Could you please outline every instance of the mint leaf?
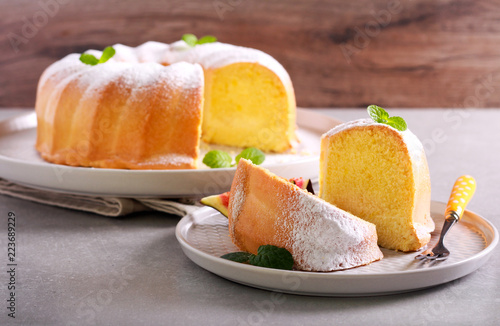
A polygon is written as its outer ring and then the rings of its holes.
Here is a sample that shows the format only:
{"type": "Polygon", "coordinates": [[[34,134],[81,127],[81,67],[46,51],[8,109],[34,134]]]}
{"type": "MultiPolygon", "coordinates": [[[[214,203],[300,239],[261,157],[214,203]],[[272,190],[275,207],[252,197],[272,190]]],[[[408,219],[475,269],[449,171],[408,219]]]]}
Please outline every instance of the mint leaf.
{"type": "Polygon", "coordinates": [[[217,150],[213,150],[208,152],[203,159],[203,163],[208,166],[212,168],[222,168],[231,167],[237,164],[241,158],[249,159],[253,163],[257,165],[261,164],[265,159],[265,155],[263,152],[256,148],[251,147],[244,150],[239,154],[235,157],[236,163],[231,165],[232,161],[231,156],[227,153],[223,151],[217,150]]]}
{"type": "Polygon", "coordinates": [[[82,63],[94,66],[95,64],[96,66],[99,62],[99,61],[94,55],[85,53],[82,53],[79,59],[82,63]]]}
{"type": "Polygon", "coordinates": [[[213,43],[217,41],[217,38],[213,36],[209,35],[208,35],[201,37],[197,42],[197,44],[213,43]]]}
{"type": "Polygon", "coordinates": [[[103,51],[98,63],[104,63],[114,56],[116,52],[114,48],[110,46],[107,46],[103,51]]]}
{"type": "Polygon", "coordinates": [[[253,163],[257,165],[261,164],[265,159],[265,155],[263,152],[256,148],[251,147],[244,150],[239,154],[235,157],[236,163],[231,165],[232,161],[231,156],[226,152],[218,150],[213,150],[208,152],[203,159],[203,163],[208,166],[212,168],[222,168],[231,167],[237,164],[241,158],[249,159],[253,163]]]}
{"type": "Polygon", "coordinates": [[[217,41],[217,38],[213,36],[209,35],[204,36],[199,39],[193,34],[185,34],[182,36],[182,40],[187,43],[190,47],[193,47],[197,45],[208,43],[212,43],[217,41]]]}
{"type": "Polygon", "coordinates": [[[221,257],[221,258],[237,262],[242,263],[247,263],[252,255],[251,253],[245,252],[234,252],[232,253],[226,254],[222,256],[221,257]]]}
{"type": "Polygon", "coordinates": [[[249,259],[249,263],[256,266],[288,270],[292,270],[294,263],[293,258],[291,254],[288,250],[284,248],[280,248],[272,245],[263,245],[258,248],[258,255],[252,255],[249,259]]]}
{"type": "Polygon", "coordinates": [[[389,114],[382,108],[378,106],[374,105],[370,105],[369,107],[368,105],[368,113],[373,120],[378,123],[385,123],[389,117],[389,114]]]}
{"type": "Polygon", "coordinates": [[[247,159],[251,161],[255,164],[259,165],[265,161],[265,154],[260,150],[256,148],[252,147],[244,149],[239,155],[237,155],[235,159],[237,164],[241,158],[247,159]]]}
{"type": "Polygon", "coordinates": [[[194,47],[197,43],[198,41],[197,37],[193,34],[185,34],[182,36],[182,40],[187,43],[190,47],[194,47]]]}
{"type": "Polygon", "coordinates": [[[389,118],[386,123],[387,124],[392,127],[400,131],[404,131],[407,130],[407,125],[404,119],[400,117],[396,116],[389,118]]]}
{"type": "Polygon", "coordinates": [[[367,109],[369,115],[375,122],[380,123],[386,124],[400,131],[404,131],[407,129],[407,125],[404,119],[398,116],[390,117],[388,113],[382,108],[378,106],[374,105],[370,105],[367,109]]]}
{"type": "Polygon", "coordinates": [[[204,157],[202,162],[206,165],[212,168],[222,168],[231,167],[232,158],[229,154],[223,151],[216,150],[212,150],[207,153],[204,157]]]}
{"type": "Polygon", "coordinates": [[[97,59],[94,55],[86,53],[82,53],[80,57],[80,61],[86,64],[94,66],[95,65],[102,63],[104,63],[114,56],[116,51],[113,47],[109,46],[104,49],[100,58],[101,59],[97,59]]]}
{"type": "Polygon", "coordinates": [[[261,245],[258,249],[257,255],[252,254],[247,252],[235,252],[224,255],[220,257],[226,259],[233,261],[243,263],[250,263],[251,265],[270,268],[289,270],[293,269],[294,262],[291,253],[287,249],[278,247],[273,245],[261,245]]]}

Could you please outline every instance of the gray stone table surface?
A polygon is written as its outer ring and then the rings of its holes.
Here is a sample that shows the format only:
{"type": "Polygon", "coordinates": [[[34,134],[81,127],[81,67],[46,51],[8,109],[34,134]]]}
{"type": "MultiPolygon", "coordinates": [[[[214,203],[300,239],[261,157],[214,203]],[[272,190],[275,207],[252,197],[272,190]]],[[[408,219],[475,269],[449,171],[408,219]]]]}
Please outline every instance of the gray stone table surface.
{"type": "MultiPolygon", "coordinates": [[[[349,298],[316,297],[285,294],[277,300],[273,293],[237,284],[219,277],[197,266],[184,255],[175,237],[175,227],[180,218],[158,213],[142,213],[121,218],[109,218],[87,213],[42,205],[0,195],[1,216],[0,229],[0,325],[19,325],[500,325],[500,263],[498,247],[484,267],[462,278],[433,288],[408,293],[384,296],[349,298]],[[8,283],[7,262],[7,214],[11,211],[16,213],[17,268],[16,281],[16,320],[7,316],[8,283]]],[[[422,140],[427,152],[432,182],[432,200],[447,201],[454,180],[461,174],[471,174],[477,179],[478,189],[468,208],[484,216],[500,229],[499,196],[500,174],[500,109],[465,110],[461,109],[394,109],[390,114],[404,116],[411,130],[422,140]]],[[[367,117],[366,111],[359,109],[319,109],[323,114],[345,120],[367,117]]],[[[25,111],[18,109],[1,109],[0,120],[25,111]]]]}

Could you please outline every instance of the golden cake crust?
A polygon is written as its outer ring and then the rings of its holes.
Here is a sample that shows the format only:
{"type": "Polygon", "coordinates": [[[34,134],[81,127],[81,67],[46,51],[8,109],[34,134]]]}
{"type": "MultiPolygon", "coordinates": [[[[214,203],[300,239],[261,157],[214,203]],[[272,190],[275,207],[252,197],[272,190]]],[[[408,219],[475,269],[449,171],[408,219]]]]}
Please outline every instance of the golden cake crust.
{"type": "Polygon", "coordinates": [[[40,80],[36,106],[38,126],[36,148],[45,160],[55,163],[69,165],[108,168],[143,169],[195,169],[199,150],[203,101],[203,72],[200,66],[182,63],[166,67],[156,63],[108,63],[91,67],[80,62],[77,55],[70,55],[46,69],[40,80]]]}
{"type": "Polygon", "coordinates": [[[377,245],[375,226],[333,206],[291,183],[243,159],[239,163],[233,182],[229,202],[229,233],[232,240],[240,249],[256,254],[259,246],[269,244],[284,248],[291,252],[297,268],[301,270],[318,271],[330,271],[350,268],[367,264],[382,258],[382,254],[377,245]]]}

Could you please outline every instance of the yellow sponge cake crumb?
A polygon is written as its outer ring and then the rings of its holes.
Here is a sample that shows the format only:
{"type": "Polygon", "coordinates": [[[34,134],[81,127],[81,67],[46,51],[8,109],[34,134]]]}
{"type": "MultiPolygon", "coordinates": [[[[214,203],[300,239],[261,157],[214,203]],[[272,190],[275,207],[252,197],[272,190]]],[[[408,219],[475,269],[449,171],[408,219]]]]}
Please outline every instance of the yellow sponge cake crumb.
{"type": "Polygon", "coordinates": [[[205,100],[203,124],[203,140],[207,142],[233,146],[252,147],[257,147],[265,151],[283,152],[291,148],[291,144],[295,137],[295,99],[291,90],[291,84],[286,87],[282,80],[272,71],[259,63],[243,62],[238,62],[218,68],[205,70],[205,100]]]}
{"type": "Polygon", "coordinates": [[[385,124],[376,123],[369,119],[342,124],[322,136],[320,166],[320,197],[325,200],[343,209],[376,225],[379,246],[402,251],[415,251],[430,241],[430,233],[435,227],[430,215],[430,180],[427,162],[422,145],[415,135],[408,130],[401,132],[385,124]]]}

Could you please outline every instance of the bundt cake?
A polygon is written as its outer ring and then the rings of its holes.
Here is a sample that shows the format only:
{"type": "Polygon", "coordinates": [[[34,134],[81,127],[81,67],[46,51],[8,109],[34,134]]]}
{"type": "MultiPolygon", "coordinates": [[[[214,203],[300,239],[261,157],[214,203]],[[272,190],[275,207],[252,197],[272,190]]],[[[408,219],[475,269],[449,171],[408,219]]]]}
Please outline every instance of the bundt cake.
{"type": "Polygon", "coordinates": [[[434,223],[430,215],[430,181],[427,161],[422,144],[410,130],[400,131],[386,124],[377,123],[370,119],[362,119],[337,126],[322,136],[321,146],[319,182],[319,196],[334,205],[376,225],[379,245],[385,248],[403,251],[415,251],[430,241],[430,232],[434,230],[434,223]]]}
{"type": "MultiPolygon", "coordinates": [[[[37,92],[36,108],[38,123],[36,148],[44,159],[58,164],[112,168],[149,169],[173,169],[196,168],[200,134],[204,142],[243,147],[256,147],[265,151],[283,152],[291,148],[295,137],[295,100],[292,84],[286,71],[276,60],[261,51],[217,42],[190,47],[182,40],[169,45],[157,42],[148,42],[135,48],[118,44],[113,46],[116,54],[106,63],[90,66],[80,62],[78,54],[71,54],[48,67],[40,79],[37,92]]],[[[86,52],[100,58],[101,51],[91,50],[86,52]]]]}
{"type": "Polygon", "coordinates": [[[135,63],[115,62],[92,66],[81,63],[77,54],[71,54],[49,67],[43,74],[40,80],[36,104],[37,119],[38,123],[36,148],[45,160],[59,164],[108,168],[147,169],[184,169],[195,168],[199,151],[203,98],[203,72],[201,66],[184,63],[179,63],[166,67],[156,63],[135,63]]]}
{"type": "Polygon", "coordinates": [[[260,245],[272,245],[286,249],[293,255],[296,269],[308,271],[329,271],[345,269],[368,264],[382,258],[382,254],[377,244],[377,237],[374,225],[356,217],[326,202],[286,180],[277,176],[245,159],[240,159],[230,192],[228,209],[229,233],[233,243],[242,250],[256,254],[260,245]]]}

